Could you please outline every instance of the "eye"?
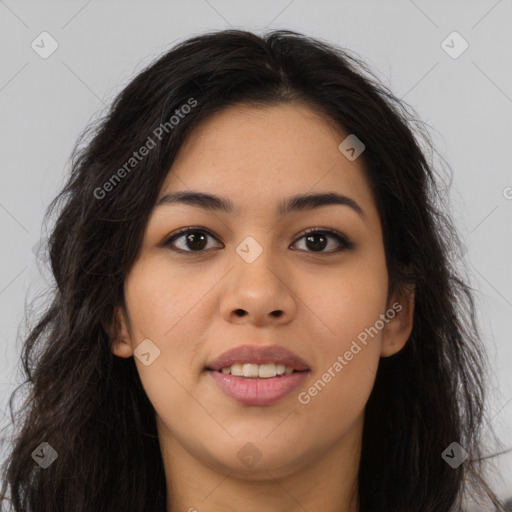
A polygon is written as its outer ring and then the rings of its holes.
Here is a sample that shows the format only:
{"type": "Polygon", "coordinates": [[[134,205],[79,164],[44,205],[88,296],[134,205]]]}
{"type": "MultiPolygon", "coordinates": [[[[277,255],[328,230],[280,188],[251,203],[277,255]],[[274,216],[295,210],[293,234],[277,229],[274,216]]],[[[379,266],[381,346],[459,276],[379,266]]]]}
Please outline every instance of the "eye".
{"type": "Polygon", "coordinates": [[[172,249],[178,252],[203,252],[207,244],[207,237],[215,238],[209,231],[204,228],[194,227],[189,227],[178,230],[179,231],[164,241],[161,245],[166,247],[172,245],[172,249]],[[175,241],[181,240],[180,245],[176,248],[175,241]],[[191,248],[193,250],[188,250],[187,248],[191,248]]]}
{"type": "Polygon", "coordinates": [[[332,253],[354,248],[354,244],[343,235],[330,229],[315,228],[311,228],[305,231],[295,243],[303,239],[305,240],[306,247],[314,249],[310,252],[319,253],[332,253]],[[338,248],[330,251],[323,251],[328,245],[328,239],[334,239],[338,244],[338,248]]]}

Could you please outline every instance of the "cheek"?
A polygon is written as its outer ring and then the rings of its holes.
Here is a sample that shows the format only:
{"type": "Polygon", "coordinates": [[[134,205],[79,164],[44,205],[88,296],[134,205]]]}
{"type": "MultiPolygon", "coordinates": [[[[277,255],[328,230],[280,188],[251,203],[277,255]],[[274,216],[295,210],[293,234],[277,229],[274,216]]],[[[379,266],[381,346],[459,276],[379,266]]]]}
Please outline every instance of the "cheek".
{"type": "Polygon", "coordinates": [[[132,348],[135,349],[144,339],[148,339],[156,346],[155,353],[159,352],[158,356],[147,366],[134,355],[134,359],[144,388],[155,409],[161,408],[161,412],[171,405],[185,408],[190,397],[184,390],[183,385],[190,385],[191,375],[197,368],[197,354],[201,347],[205,329],[204,322],[212,316],[201,314],[201,301],[214,283],[214,279],[202,274],[193,281],[177,267],[172,268],[164,257],[153,257],[138,262],[127,277],[125,284],[125,296],[130,315],[132,331],[132,348]]]}
{"type": "Polygon", "coordinates": [[[172,289],[165,285],[167,281],[146,271],[144,278],[137,281],[132,280],[132,286],[126,286],[127,302],[131,308],[133,350],[145,339],[151,340],[151,348],[157,356],[147,365],[134,354],[134,359],[142,386],[157,415],[163,419],[167,425],[173,425],[173,411],[187,411],[191,413],[196,405],[198,409],[195,414],[200,415],[200,409],[187,390],[191,384],[191,370],[199,343],[199,339],[193,331],[197,326],[192,325],[186,313],[191,309],[184,297],[174,282],[172,289]]]}
{"type": "Polygon", "coordinates": [[[304,306],[310,321],[318,330],[318,336],[315,341],[324,345],[323,353],[330,353],[348,350],[352,340],[356,339],[358,335],[375,324],[381,314],[385,312],[388,281],[385,263],[379,259],[370,260],[365,259],[351,261],[345,266],[325,272],[316,274],[296,281],[302,283],[298,293],[303,300],[304,306]]]}
{"type": "MultiPolygon", "coordinates": [[[[317,414],[331,417],[333,426],[353,419],[363,410],[372,389],[380,357],[382,329],[381,314],[385,313],[387,289],[387,270],[379,261],[374,261],[371,267],[367,262],[340,269],[323,278],[315,277],[315,289],[321,291],[310,295],[306,302],[311,305],[309,317],[311,322],[308,328],[310,337],[316,344],[318,357],[315,373],[315,378],[299,401],[306,407],[310,407],[317,414]]],[[[307,286],[302,293],[306,294],[307,286]]]]}
{"type": "Polygon", "coordinates": [[[356,419],[363,412],[373,387],[380,358],[381,346],[381,331],[376,332],[371,329],[381,314],[381,301],[374,298],[373,302],[363,293],[341,298],[336,308],[329,310],[324,319],[329,323],[329,332],[324,336],[314,338],[318,357],[312,378],[297,398],[307,418],[322,418],[326,436],[334,436],[338,433],[347,431],[356,419]]]}
{"type": "Polygon", "coordinates": [[[140,262],[133,268],[125,283],[125,293],[135,335],[154,339],[157,344],[168,344],[174,337],[181,324],[192,313],[197,315],[197,307],[210,288],[218,281],[220,277],[199,271],[192,275],[180,266],[170,265],[168,259],[162,254],[140,262]]]}

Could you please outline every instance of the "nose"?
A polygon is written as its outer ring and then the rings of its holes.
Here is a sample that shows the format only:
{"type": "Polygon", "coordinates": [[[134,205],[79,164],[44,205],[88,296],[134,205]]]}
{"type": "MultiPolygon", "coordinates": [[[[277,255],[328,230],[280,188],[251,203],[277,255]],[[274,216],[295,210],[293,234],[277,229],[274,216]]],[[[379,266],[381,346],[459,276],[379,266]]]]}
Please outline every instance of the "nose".
{"type": "Polygon", "coordinates": [[[270,250],[264,250],[255,260],[249,263],[242,258],[238,261],[226,280],[221,300],[221,313],[225,320],[234,323],[251,323],[259,327],[269,324],[286,324],[294,318],[296,311],[296,297],[292,289],[292,280],[283,263],[276,261],[270,250]]]}

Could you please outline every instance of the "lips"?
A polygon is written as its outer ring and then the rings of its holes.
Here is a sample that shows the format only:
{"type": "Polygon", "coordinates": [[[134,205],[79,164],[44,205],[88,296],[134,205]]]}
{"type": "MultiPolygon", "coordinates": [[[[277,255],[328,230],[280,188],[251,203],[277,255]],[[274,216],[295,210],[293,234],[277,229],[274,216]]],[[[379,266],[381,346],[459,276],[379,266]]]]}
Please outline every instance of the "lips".
{"type": "Polygon", "coordinates": [[[206,365],[206,370],[215,371],[219,371],[223,368],[232,366],[234,364],[242,364],[246,363],[253,364],[262,364],[269,363],[282,364],[292,368],[297,371],[306,371],[310,369],[307,363],[300,356],[281,346],[275,345],[258,346],[252,345],[241,345],[225,352],[217,358],[206,365]]]}
{"type": "Polygon", "coordinates": [[[217,371],[208,371],[207,375],[227,397],[245,406],[268,406],[276,404],[287,397],[289,398],[293,391],[296,390],[308,380],[309,371],[301,371],[295,372],[289,375],[281,376],[268,379],[248,379],[224,374],[217,371]]]}

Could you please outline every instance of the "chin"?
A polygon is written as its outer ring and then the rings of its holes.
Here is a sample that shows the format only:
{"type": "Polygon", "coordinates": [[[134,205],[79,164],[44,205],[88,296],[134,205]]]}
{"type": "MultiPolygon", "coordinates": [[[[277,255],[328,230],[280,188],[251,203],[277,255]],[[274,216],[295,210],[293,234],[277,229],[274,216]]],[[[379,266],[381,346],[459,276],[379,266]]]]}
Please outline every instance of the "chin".
{"type": "MultiPolygon", "coordinates": [[[[254,481],[267,480],[271,477],[282,478],[297,472],[302,466],[306,467],[310,462],[309,457],[305,454],[301,457],[293,447],[276,447],[275,443],[254,441],[250,436],[245,437],[238,437],[230,441],[232,448],[225,446],[221,448],[220,453],[211,453],[211,464],[218,471],[225,474],[231,473],[231,477],[236,477],[254,481]]],[[[215,452],[219,451],[217,446],[215,452]]]]}

